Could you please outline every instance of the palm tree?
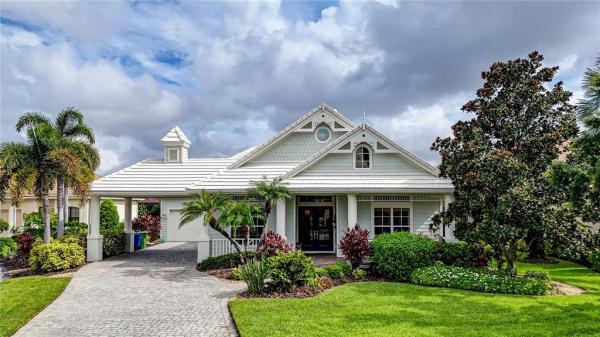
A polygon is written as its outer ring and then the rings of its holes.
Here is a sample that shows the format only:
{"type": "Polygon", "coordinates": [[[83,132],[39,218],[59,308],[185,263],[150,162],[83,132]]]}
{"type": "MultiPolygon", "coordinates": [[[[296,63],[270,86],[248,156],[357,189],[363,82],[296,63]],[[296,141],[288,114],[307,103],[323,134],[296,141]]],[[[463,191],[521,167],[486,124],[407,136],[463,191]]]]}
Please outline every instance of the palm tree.
{"type": "Polygon", "coordinates": [[[599,55],[593,68],[588,68],[584,75],[583,83],[582,87],[584,91],[584,98],[579,101],[578,108],[579,117],[583,120],[592,116],[600,114],[600,57],[599,55]]]}
{"type": "Polygon", "coordinates": [[[261,197],[265,199],[264,211],[266,222],[266,227],[268,227],[268,218],[272,210],[272,205],[279,200],[290,199],[292,196],[289,190],[285,186],[281,185],[280,180],[276,178],[271,182],[261,181],[257,181],[253,183],[254,187],[248,191],[248,195],[252,197],[261,197]]]}
{"type": "MultiPolygon", "coordinates": [[[[100,161],[98,152],[93,146],[95,139],[93,132],[90,127],[83,123],[84,116],[80,111],[72,107],[68,107],[59,113],[54,124],[44,116],[38,113],[27,113],[20,117],[16,127],[19,132],[25,127],[30,127],[35,125],[44,124],[53,126],[63,140],[63,147],[69,146],[78,156],[81,162],[86,165],[87,169],[93,172],[98,168],[100,161]]],[[[71,175],[66,172],[57,175],[56,179],[58,223],[57,226],[57,235],[61,237],[64,233],[64,224],[68,217],[68,211],[66,207],[66,203],[68,199],[69,186],[74,188],[82,199],[86,196],[89,189],[89,185],[93,180],[93,174],[90,178],[86,169],[86,172],[81,172],[71,171],[71,175]]]]}
{"type": "Polygon", "coordinates": [[[247,202],[236,202],[229,206],[223,213],[219,219],[219,222],[223,224],[223,227],[231,227],[233,231],[233,238],[237,237],[237,232],[239,229],[242,239],[243,237],[244,252],[246,252],[249,239],[250,230],[254,228],[256,220],[264,220],[265,216],[262,208],[258,205],[247,202]]]}
{"type": "Polygon", "coordinates": [[[219,193],[211,194],[203,190],[198,195],[194,195],[191,201],[185,202],[184,205],[179,226],[180,227],[201,217],[203,217],[204,224],[207,224],[222,235],[233,245],[237,252],[241,254],[241,249],[239,245],[225,229],[226,228],[223,222],[217,220],[218,213],[223,213],[231,203],[231,197],[219,193]]]}
{"type": "Polygon", "coordinates": [[[42,200],[44,223],[44,242],[49,244],[51,235],[50,228],[50,222],[48,193],[52,188],[57,175],[66,172],[74,176],[76,171],[82,178],[91,174],[85,170],[74,150],[65,143],[62,137],[51,125],[44,123],[33,123],[28,125],[26,135],[27,143],[8,142],[0,145],[0,201],[4,201],[8,191],[11,195],[13,204],[18,204],[24,193],[32,191],[42,200]]]}

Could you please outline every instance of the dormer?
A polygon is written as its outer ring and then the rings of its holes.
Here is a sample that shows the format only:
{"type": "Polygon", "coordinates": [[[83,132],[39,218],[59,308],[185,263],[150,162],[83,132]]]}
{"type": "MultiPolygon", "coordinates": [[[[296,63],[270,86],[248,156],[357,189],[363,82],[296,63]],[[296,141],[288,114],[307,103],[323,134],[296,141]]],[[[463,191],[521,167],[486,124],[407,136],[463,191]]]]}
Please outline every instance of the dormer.
{"type": "Polygon", "coordinates": [[[188,159],[188,150],[191,144],[189,140],[180,128],[176,126],[167,133],[161,140],[164,147],[164,161],[167,163],[180,163],[188,159]]]}

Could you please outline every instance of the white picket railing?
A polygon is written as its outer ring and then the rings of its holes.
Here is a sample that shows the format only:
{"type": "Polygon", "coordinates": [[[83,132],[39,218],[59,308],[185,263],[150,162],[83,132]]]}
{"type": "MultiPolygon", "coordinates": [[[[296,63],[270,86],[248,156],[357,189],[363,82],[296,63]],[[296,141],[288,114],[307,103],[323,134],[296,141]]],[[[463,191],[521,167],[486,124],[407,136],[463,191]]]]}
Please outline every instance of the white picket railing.
{"type": "MultiPolygon", "coordinates": [[[[236,251],[233,245],[226,239],[210,239],[210,256],[213,257],[233,253],[237,252],[236,251]]],[[[253,252],[257,249],[260,239],[249,239],[248,241],[247,250],[253,252]]],[[[237,239],[236,242],[243,248],[243,239],[237,239]]]]}

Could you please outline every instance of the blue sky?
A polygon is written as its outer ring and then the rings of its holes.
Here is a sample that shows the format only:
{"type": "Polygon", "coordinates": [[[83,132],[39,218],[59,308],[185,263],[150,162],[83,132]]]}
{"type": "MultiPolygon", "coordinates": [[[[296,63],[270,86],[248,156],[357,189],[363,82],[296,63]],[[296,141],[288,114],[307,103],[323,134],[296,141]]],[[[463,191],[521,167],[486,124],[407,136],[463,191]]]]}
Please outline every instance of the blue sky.
{"type": "Polygon", "coordinates": [[[448,135],[452,122],[467,117],[459,110],[481,84],[479,74],[494,61],[525,56],[534,49],[546,55],[546,65],[560,65],[559,77],[574,94],[574,101],[581,96],[580,79],[585,68],[591,66],[600,51],[600,2],[399,2],[385,0],[368,2],[349,1],[193,2],[176,1],[98,2],[3,2],[0,11],[1,84],[0,91],[0,141],[17,140],[21,137],[14,130],[15,119],[25,111],[40,111],[52,117],[65,106],[75,106],[83,111],[96,132],[102,159],[101,173],[107,173],[145,158],[161,156],[160,137],[174,126],[179,125],[193,142],[191,151],[193,156],[227,156],[261,142],[321,102],[326,102],[358,122],[365,110],[368,122],[430,162],[435,163],[438,156],[427,149],[435,137],[448,135]]]}

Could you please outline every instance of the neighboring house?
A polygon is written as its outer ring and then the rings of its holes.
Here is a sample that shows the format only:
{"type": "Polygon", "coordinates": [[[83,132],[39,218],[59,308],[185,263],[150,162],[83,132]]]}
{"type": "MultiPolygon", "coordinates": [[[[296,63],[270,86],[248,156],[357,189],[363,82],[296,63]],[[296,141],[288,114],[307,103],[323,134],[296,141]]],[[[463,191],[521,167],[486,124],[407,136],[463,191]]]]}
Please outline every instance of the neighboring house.
{"type": "MultiPolygon", "coordinates": [[[[433,237],[440,236],[453,240],[452,229],[447,228],[434,233],[430,229],[432,216],[452,200],[453,184],[448,180],[440,178],[435,168],[365,123],[357,125],[331,107],[321,104],[260,145],[228,158],[188,158],[191,142],[177,126],[161,139],[164,148],[164,158],[145,160],[95,181],[92,186],[92,233],[88,240],[88,247],[93,246],[97,249],[88,249],[88,259],[95,260],[102,258],[98,254],[102,241],[93,224],[97,221],[97,204],[100,197],[112,197],[139,198],[155,197],[160,199],[162,224],[161,239],[165,241],[198,241],[198,259],[232,252],[231,247],[221,235],[203,225],[201,220],[179,227],[181,208],[190,195],[204,190],[229,194],[236,200],[244,200],[254,181],[279,179],[294,195],[293,199],[276,202],[268,222],[269,228],[285,237],[303,251],[340,254],[336,247],[345,229],[357,223],[369,230],[372,235],[394,231],[408,231],[433,237]]],[[[257,223],[257,229],[251,233],[256,240],[266,230],[263,223],[257,223]]],[[[126,231],[131,231],[130,224],[126,224],[126,231]]]]}
{"type": "MultiPolygon", "coordinates": [[[[10,196],[7,197],[5,202],[0,204],[0,219],[9,223],[9,230],[4,232],[0,232],[0,237],[12,235],[10,230],[14,228],[18,230],[24,226],[24,215],[29,213],[36,212],[42,209],[42,202],[34,195],[29,194],[24,196],[18,206],[10,204],[10,196]]],[[[66,221],[78,221],[84,223],[88,223],[89,197],[82,203],[81,199],[75,196],[73,192],[70,192],[67,204],[68,210],[66,221]]],[[[113,199],[119,213],[120,221],[124,221],[124,209],[125,204],[123,198],[105,198],[108,199],[113,199]]],[[[57,212],[57,207],[56,190],[49,191],[49,198],[50,212],[53,213],[57,212]]],[[[136,199],[132,201],[132,216],[137,215],[137,203],[142,199],[136,199]]]]}

